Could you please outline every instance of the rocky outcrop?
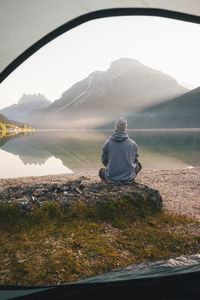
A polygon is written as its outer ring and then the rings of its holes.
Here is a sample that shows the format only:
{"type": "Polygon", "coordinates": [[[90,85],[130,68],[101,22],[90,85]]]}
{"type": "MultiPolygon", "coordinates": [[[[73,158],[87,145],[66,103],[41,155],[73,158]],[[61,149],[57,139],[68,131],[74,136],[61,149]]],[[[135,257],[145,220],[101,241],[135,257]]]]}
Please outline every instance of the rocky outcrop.
{"type": "Polygon", "coordinates": [[[101,205],[105,205],[110,201],[117,201],[121,199],[128,199],[135,202],[142,201],[147,201],[155,207],[162,207],[162,198],[158,190],[152,189],[145,185],[134,182],[120,183],[115,183],[97,182],[89,183],[84,179],[87,179],[83,176],[76,180],[70,181],[63,184],[51,184],[47,183],[28,186],[24,186],[19,185],[15,186],[11,186],[0,190],[0,203],[16,204],[19,205],[23,212],[26,213],[30,212],[36,207],[40,207],[51,201],[60,203],[62,206],[69,207],[79,201],[86,204],[93,206],[97,203],[101,205]]]}

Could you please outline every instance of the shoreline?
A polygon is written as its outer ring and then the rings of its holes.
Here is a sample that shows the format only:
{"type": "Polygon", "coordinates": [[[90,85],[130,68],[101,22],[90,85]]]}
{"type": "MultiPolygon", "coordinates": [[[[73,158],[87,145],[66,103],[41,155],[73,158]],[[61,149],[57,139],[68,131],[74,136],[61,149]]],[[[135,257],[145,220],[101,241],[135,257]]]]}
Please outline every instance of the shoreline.
{"type": "MultiPolygon", "coordinates": [[[[111,128],[104,129],[94,128],[33,128],[36,130],[34,130],[35,132],[48,131],[48,132],[55,131],[93,131],[104,131],[113,132],[113,129],[111,128]]],[[[199,132],[200,130],[200,128],[196,127],[198,128],[128,128],[128,131],[147,131],[145,132],[157,131],[161,132],[168,131],[172,132],[175,131],[183,131],[188,132],[192,131],[199,132]]]]}
{"type": "Polygon", "coordinates": [[[37,130],[33,128],[34,129],[27,129],[29,128],[25,129],[21,129],[17,128],[18,129],[10,129],[4,130],[0,130],[1,133],[16,133],[17,134],[23,132],[33,132],[37,131],[37,130]]]}
{"type": "MultiPolygon", "coordinates": [[[[162,196],[164,209],[170,213],[175,214],[185,214],[200,221],[200,168],[198,167],[190,169],[166,170],[144,169],[140,172],[135,180],[136,183],[143,184],[150,188],[158,190],[162,196]]],[[[65,183],[83,178],[85,182],[89,183],[100,182],[97,169],[91,169],[89,170],[77,170],[73,173],[69,174],[51,175],[13,178],[0,179],[0,189],[3,190],[10,186],[32,186],[42,184],[65,184],[65,183]]]]}

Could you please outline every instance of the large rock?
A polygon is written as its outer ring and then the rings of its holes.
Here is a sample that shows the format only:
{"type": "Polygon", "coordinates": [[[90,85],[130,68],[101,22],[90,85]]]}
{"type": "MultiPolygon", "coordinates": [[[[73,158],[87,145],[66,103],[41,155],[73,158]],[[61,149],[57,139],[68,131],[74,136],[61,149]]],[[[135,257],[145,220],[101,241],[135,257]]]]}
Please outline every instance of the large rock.
{"type": "Polygon", "coordinates": [[[19,205],[23,212],[30,212],[35,207],[40,207],[46,203],[51,201],[55,202],[55,201],[66,207],[73,205],[79,201],[94,207],[95,204],[106,205],[111,201],[118,201],[121,199],[127,199],[133,201],[134,203],[143,202],[147,202],[156,207],[162,207],[162,198],[159,191],[152,189],[145,185],[134,182],[120,183],[114,183],[98,182],[88,183],[88,181],[80,178],[79,180],[69,181],[64,184],[59,185],[55,184],[46,184],[27,186],[16,186],[0,190],[0,201],[3,203],[14,203],[19,205]]]}

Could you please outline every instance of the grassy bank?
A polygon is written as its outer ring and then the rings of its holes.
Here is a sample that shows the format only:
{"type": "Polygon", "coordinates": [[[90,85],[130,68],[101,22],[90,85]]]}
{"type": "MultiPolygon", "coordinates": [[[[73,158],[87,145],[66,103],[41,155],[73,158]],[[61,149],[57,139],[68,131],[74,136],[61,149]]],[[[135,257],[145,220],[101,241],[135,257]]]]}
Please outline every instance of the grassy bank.
{"type": "Polygon", "coordinates": [[[160,208],[153,207],[146,203],[135,203],[130,199],[122,199],[117,202],[111,201],[105,206],[98,205],[92,207],[79,203],[73,207],[63,208],[57,203],[49,203],[40,208],[35,208],[33,212],[24,216],[17,206],[9,204],[0,204],[0,284],[39,285],[52,285],[75,281],[120,267],[136,263],[178,256],[184,254],[198,253],[200,249],[200,236],[192,235],[188,230],[189,226],[197,226],[197,222],[185,216],[177,216],[166,213],[160,208]]]}

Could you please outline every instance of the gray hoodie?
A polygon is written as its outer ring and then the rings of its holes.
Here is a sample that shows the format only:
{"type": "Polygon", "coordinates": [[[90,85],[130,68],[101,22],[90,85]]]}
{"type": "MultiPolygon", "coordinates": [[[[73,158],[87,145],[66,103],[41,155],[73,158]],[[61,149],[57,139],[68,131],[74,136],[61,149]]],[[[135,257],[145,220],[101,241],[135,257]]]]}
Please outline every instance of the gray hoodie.
{"type": "Polygon", "coordinates": [[[105,175],[107,181],[126,181],[133,180],[136,176],[135,171],[135,167],[138,161],[138,157],[139,157],[137,148],[137,144],[130,138],[126,132],[114,132],[111,136],[105,143],[103,149],[102,158],[102,162],[106,168],[105,175]]]}

